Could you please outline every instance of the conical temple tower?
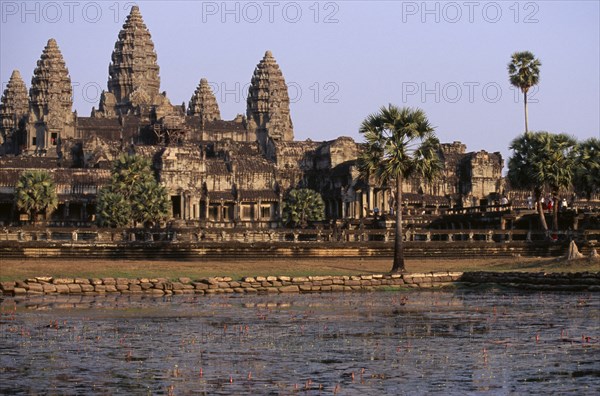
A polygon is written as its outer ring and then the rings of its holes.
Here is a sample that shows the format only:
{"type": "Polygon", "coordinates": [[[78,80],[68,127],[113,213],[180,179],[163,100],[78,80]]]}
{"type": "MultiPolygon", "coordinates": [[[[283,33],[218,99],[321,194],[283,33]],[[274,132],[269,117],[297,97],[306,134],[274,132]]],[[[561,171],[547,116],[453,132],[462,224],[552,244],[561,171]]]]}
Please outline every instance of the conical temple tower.
{"type": "Polygon", "coordinates": [[[20,142],[18,131],[23,127],[28,112],[29,104],[27,89],[19,71],[14,69],[0,101],[0,150],[9,153],[17,154],[19,145],[25,142],[20,142]]]}
{"type": "Polygon", "coordinates": [[[264,58],[260,61],[254,71],[247,99],[247,116],[249,123],[249,129],[254,129],[258,140],[265,151],[268,141],[293,141],[293,127],[290,114],[288,89],[281,71],[270,51],[266,51],[264,58]]]}
{"type": "Polygon", "coordinates": [[[159,92],[160,86],[159,67],[157,63],[157,57],[150,33],[143,20],[138,6],[133,6],[116,41],[109,67],[108,92],[103,93],[100,104],[100,112],[107,116],[115,116],[120,112],[125,114],[140,106],[150,106],[164,104],[164,99],[159,92]]]}
{"type": "Polygon", "coordinates": [[[27,131],[26,151],[53,156],[60,150],[60,139],[74,137],[74,129],[75,117],[72,111],[72,84],[66,65],[57,43],[53,38],[49,40],[35,69],[29,93],[30,103],[27,131]]]}
{"type": "Polygon", "coordinates": [[[198,86],[190,100],[188,107],[188,115],[193,116],[200,116],[202,122],[217,120],[221,119],[219,108],[213,92],[206,79],[202,78],[198,86]]]}

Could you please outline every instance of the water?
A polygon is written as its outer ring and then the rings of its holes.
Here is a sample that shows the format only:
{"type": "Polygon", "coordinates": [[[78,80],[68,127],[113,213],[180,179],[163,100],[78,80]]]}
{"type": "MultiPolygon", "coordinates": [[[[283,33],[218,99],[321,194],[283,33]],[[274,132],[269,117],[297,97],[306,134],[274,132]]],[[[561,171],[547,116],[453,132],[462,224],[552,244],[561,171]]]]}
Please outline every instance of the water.
{"type": "Polygon", "coordinates": [[[235,295],[175,297],[117,296],[48,296],[25,300],[6,298],[1,301],[0,340],[0,394],[124,394],[223,395],[238,394],[306,395],[497,394],[597,394],[600,390],[600,297],[596,294],[556,293],[527,293],[490,291],[469,291],[345,293],[244,296],[235,295]]]}

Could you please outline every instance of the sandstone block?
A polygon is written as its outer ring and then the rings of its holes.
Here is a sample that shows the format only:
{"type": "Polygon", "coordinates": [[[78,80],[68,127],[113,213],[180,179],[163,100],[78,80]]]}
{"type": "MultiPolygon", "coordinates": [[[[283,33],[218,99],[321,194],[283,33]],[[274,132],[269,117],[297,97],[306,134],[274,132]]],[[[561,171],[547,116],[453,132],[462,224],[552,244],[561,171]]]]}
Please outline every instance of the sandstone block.
{"type": "Polygon", "coordinates": [[[306,277],[293,277],[292,280],[293,283],[302,283],[307,282],[310,280],[306,277]]]}
{"type": "Polygon", "coordinates": [[[31,292],[36,292],[43,293],[43,287],[41,284],[37,283],[30,283],[29,286],[28,291],[31,292]]]}
{"type": "Polygon", "coordinates": [[[16,282],[0,282],[0,290],[1,290],[5,292],[13,292],[15,287],[16,287],[16,282]]]}
{"type": "Polygon", "coordinates": [[[69,288],[69,293],[73,293],[75,294],[80,293],[82,292],[81,285],[73,283],[69,284],[67,284],[68,290],[69,288]]]}
{"type": "Polygon", "coordinates": [[[56,292],[60,294],[68,294],[70,291],[69,286],[68,288],[67,284],[57,284],[55,285],[56,289],[56,292]]]}
{"type": "Polygon", "coordinates": [[[294,292],[299,292],[300,290],[299,286],[297,285],[292,285],[288,286],[283,286],[278,288],[279,292],[283,293],[294,292]]]}
{"type": "Polygon", "coordinates": [[[40,277],[35,277],[36,280],[40,282],[45,282],[49,283],[51,282],[53,278],[50,276],[42,276],[40,277]]]}
{"type": "Polygon", "coordinates": [[[74,279],[70,278],[57,278],[53,279],[52,283],[58,285],[60,284],[63,285],[69,284],[74,282],[74,279]]]}

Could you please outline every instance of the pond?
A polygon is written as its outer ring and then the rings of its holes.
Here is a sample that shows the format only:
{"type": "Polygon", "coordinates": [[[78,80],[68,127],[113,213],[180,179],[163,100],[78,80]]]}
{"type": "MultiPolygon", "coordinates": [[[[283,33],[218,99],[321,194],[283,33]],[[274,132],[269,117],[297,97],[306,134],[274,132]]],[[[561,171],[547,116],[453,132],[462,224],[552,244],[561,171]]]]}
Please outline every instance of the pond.
{"type": "Polygon", "coordinates": [[[10,297],[1,297],[0,344],[0,394],[103,394],[226,395],[237,394],[307,395],[496,394],[596,394],[600,388],[600,299],[598,294],[556,293],[530,293],[488,289],[480,290],[258,295],[180,296],[154,298],[147,296],[43,296],[21,300],[10,297]]]}

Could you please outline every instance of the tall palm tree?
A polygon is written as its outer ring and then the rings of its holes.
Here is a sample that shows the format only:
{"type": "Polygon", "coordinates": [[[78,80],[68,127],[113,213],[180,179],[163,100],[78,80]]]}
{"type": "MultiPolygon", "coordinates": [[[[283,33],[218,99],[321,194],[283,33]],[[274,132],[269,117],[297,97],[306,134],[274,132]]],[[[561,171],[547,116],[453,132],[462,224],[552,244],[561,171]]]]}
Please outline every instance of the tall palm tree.
{"type": "MultiPolygon", "coordinates": [[[[554,134],[543,132],[527,132],[514,139],[509,147],[514,153],[509,159],[508,177],[513,187],[533,190],[537,204],[542,228],[547,231],[548,229],[541,202],[545,190],[553,195],[553,199],[556,203],[559,192],[566,189],[571,185],[575,167],[574,151],[576,144],[575,139],[565,134],[554,134]]],[[[553,228],[558,229],[558,218],[557,205],[553,205],[554,209],[553,218],[553,228]]]]}
{"type": "Polygon", "coordinates": [[[535,58],[534,54],[528,51],[516,52],[512,54],[511,61],[508,65],[509,78],[512,85],[520,89],[524,96],[525,126],[525,132],[528,132],[528,118],[527,95],[529,89],[539,83],[539,78],[541,62],[540,60],[535,58]]]}
{"type": "Polygon", "coordinates": [[[38,170],[33,171],[26,171],[21,174],[15,189],[15,196],[17,208],[26,212],[35,219],[35,215],[43,213],[46,217],[58,207],[58,199],[54,182],[49,172],[38,170]]]}
{"type": "Polygon", "coordinates": [[[396,194],[396,210],[395,243],[394,259],[392,272],[400,272],[405,270],[402,240],[402,184],[404,180],[412,176],[420,177],[431,181],[442,168],[438,153],[439,149],[439,141],[423,110],[405,107],[401,108],[390,104],[380,108],[379,112],[369,115],[361,124],[360,133],[364,135],[367,146],[359,158],[359,168],[363,177],[368,179],[372,176],[379,185],[389,184],[395,186],[396,194]]]}
{"type": "Polygon", "coordinates": [[[578,144],[576,151],[576,159],[574,181],[574,188],[577,193],[585,196],[588,200],[591,199],[593,194],[600,193],[600,139],[596,138],[590,138],[578,144]]]}

